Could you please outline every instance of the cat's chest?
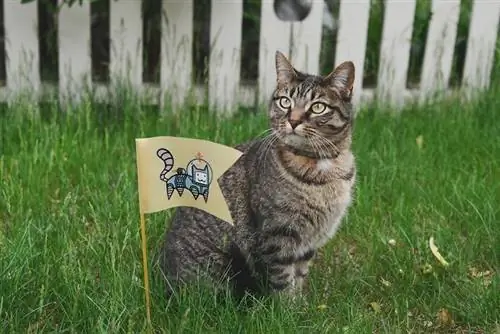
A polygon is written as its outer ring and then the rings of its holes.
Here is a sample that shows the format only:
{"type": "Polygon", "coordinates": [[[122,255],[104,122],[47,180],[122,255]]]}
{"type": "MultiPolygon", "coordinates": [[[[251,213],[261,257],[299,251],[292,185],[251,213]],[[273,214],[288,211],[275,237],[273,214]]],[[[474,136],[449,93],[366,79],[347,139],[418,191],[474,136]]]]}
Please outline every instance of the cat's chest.
{"type": "Polygon", "coordinates": [[[328,220],[334,219],[338,211],[349,205],[351,198],[351,185],[347,182],[339,180],[333,184],[322,186],[309,186],[298,189],[295,200],[298,201],[303,202],[305,207],[302,209],[306,210],[309,208],[324,212],[328,218],[328,220]]]}
{"type": "Polygon", "coordinates": [[[304,236],[308,236],[305,241],[304,247],[317,248],[321,247],[334,236],[340,226],[342,219],[345,215],[347,210],[351,203],[351,188],[349,184],[340,184],[335,188],[325,189],[315,196],[311,194],[308,200],[309,203],[303,207],[303,210],[312,212],[316,209],[316,214],[312,214],[311,217],[317,217],[316,221],[303,222],[304,236]]]}
{"type": "Polygon", "coordinates": [[[301,222],[301,242],[294,246],[294,250],[292,252],[299,257],[312,250],[316,250],[324,246],[336,233],[341,225],[342,219],[344,217],[349,205],[349,200],[345,203],[334,203],[329,209],[318,221],[307,221],[301,222]]]}
{"type": "Polygon", "coordinates": [[[326,242],[334,236],[340,226],[342,219],[345,215],[351,201],[351,197],[346,197],[345,201],[336,203],[331,209],[329,213],[326,218],[326,221],[323,227],[323,231],[318,235],[317,244],[316,246],[319,247],[323,246],[326,242]]]}

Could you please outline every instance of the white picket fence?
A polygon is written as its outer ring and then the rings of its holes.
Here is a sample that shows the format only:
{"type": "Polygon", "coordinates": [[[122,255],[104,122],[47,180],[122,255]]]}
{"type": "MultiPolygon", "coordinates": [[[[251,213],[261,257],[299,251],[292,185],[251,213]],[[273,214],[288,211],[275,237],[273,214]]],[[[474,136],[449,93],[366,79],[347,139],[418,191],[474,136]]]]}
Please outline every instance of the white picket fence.
{"type": "MultiPolygon", "coordinates": [[[[205,98],[204,90],[208,89],[209,104],[220,109],[230,110],[237,104],[249,105],[266,102],[275,84],[274,55],[277,49],[289,55],[297,69],[314,73],[318,72],[322,29],[323,0],[314,0],[310,14],[302,22],[285,22],[278,19],[273,8],[273,0],[262,0],[258,79],[256,87],[240,85],[240,53],[242,33],[243,0],[212,0],[210,34],[211,48],[209,62],[209,78],[207,87],[194,87],[192,80],[193,0],[163,0],[160,84],[156,87],[142,83],[142,21],[140,0],[110,0],[110,84],[106,86],[91,83],[90,20],[90,2],[70,7],[64,6],[58,16],[59,80],[57,90],[60,98],[78,97],[83,87],[94,87],[103,98],[113,91],[114,84],[125,80],[139,92],[153,94],[153,103],[162,102],[164,94],[168,94],[176,105],[191,96],[205,98]]],[[[370,0],[343,0],[340,5],[339,24],[335,58],[337,63],[350,59],[356,64],[356,78],[354,96],[356,102],[376,99],[401,106],[408,98],[424,99],[438,92],[448,91],[460,4],[460,0],[433,0],[430,22],[419,90],[407,90],[406,84],[416,0],[386,0],[384,22],[377,87],[370,90],[362,88],[363,68],[366,49],[370,0]]],[[[0,92],[1,99],[10,100],[23,93],[38,98],[51,87],[42,82],[39,69],[40,57],[38,38],[37,3],[21,4],[21,0],[4,0],[4,18],[6,45],[6,85],[0,92]]],[[[470,25],[462,88],[468,92],[488,88],[492,69],[500,15],[500,0],[475,0],[470,25]]]]}

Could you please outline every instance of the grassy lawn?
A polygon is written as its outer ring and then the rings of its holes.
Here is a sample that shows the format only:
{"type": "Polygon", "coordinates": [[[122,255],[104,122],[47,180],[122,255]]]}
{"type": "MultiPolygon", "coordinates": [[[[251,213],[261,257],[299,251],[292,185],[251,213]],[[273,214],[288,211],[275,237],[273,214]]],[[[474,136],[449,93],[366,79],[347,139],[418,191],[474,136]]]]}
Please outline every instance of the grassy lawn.
{"type": "MultiPolygon", "coordinates": [[[[170,302],[163,299],[161,283],[152,279],[153,325],[159,332],[174,333],[334,333],[428,333],[439,332],[498,333],[500,324],[500,101],[497,90],[473,103],[448,102],[424,107],[410,107],[399,115],[391,115],[380,110],[363,109],[357,119],[354,144],[359,170],[355,204],[339,233],[322,251],[314,266],[306,302],[290,305],[272,299],[258,300],[248,306],[237,305],[230,297],[216,297],[206,291],[191,291],[170,302]],[[431,253],[428,242],[431,235],[450,266],[444,268],[431,253]]],[[[257,136],[268,127],[265,116],[242,113],[229,120],[218,120],[203,108],[184,110],[182,116],[159,114],[157,109],[141,107],[133,101],[124,101],[120,108],[109,109],[91,102],[83,103],[74,112],[58,117],[54,105],[35,106],[21,103],[0,109],[0,332],[136,333],[145,330],[145,317],[135,167],[135,138],[167,134],[208,139],[231,145],[257,136]]],[[[166,212],[148,217],[149,255],[157,248],[164,232],[166,212]]]]}

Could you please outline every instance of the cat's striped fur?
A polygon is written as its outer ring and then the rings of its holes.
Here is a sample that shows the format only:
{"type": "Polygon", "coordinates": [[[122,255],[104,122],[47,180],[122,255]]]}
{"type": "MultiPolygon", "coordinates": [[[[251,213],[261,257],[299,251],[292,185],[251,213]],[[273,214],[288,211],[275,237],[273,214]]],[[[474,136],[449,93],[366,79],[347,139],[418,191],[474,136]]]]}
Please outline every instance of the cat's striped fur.
{"type": "Polygon", "coordinates": [[[292,66],[283,54],[276,52],[277,85],[269,106],[271,132],[267,137],[236,146],[244,153],[234,166],[223,175],[219,181],[235,222],[234,227],[196,208],[183,207],[176,209],[171,226],[167,231],[160,255],[160,265],[169,288],[200,279],[214,283],[229,280],[238,291],[284,292],[293,294],[301,289],[316,251],[326,243],[336,232],[351,202],[351,197],[356,173],[355,162],[351,149],[351,139],[353,120],[351,97],[354,78],[354,66],[352,62],[344,62],[326,77],[301,73],[292,66]]]}

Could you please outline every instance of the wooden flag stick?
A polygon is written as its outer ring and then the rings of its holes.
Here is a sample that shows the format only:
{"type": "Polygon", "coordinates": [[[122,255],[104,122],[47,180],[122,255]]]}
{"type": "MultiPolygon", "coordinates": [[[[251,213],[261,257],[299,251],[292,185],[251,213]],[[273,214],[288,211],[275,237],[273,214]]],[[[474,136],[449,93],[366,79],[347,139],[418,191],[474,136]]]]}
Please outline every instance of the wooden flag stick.
{"type": "Polygon", "coordinates": [[[145,213],[143,200],[142,195],[142,175],[140,166],[142,160],[140,155],[140,151],[136,139],[136,152],[137,166],[138,188],[139,201],[140,221],[141,237],[143,268],[143,274],[145,293],[146,313],[149,332],[152,332],[151,314],[150,305],[150,296],[149,277],[147,253],[147,241],[146,232],[145,213]]]}
{"type": "Polygon", "coordinates": [[[151,330],[151,319],[150,302],[150,298],[149,277],[148,272],[147,249],[146,227],[145,220],[145,214],[141,211],[140,216],[141,233],[142,245],[143,267],[144,277],[145,299],[146,305],[146,312],[148,325],[151,330]]]}

